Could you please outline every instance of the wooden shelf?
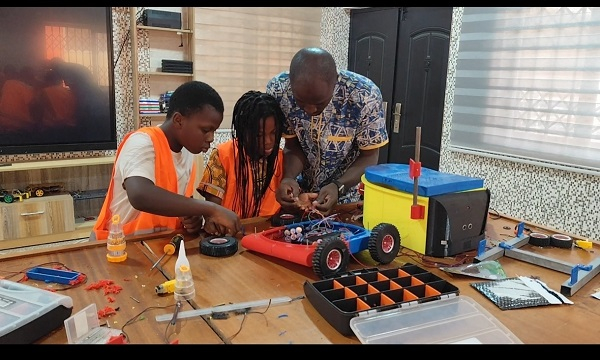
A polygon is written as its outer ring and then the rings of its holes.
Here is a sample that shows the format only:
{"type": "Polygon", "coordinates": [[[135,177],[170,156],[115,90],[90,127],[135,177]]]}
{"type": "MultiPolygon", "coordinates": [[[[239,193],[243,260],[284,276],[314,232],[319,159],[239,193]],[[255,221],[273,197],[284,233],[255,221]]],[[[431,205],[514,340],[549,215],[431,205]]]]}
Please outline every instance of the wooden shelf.
{"type": "Polygon", "coordinates": [[[147,30],[153,32],[139,32],[149,39],[154,37],[164,40],[177,35],[181,36],[181,44],[178,51],[180,55],[174,56],[174,60],[189,61],[193,63],[195,55],[193,29],[195,25],[193,7],[181,7],[181,14],[182,21],[181,26],[188,29],[176,29],[142,25],[138,23],[138,7],[130,7],[131,64],[133,76],[133,106],[134,126],[137,130],[142,123],[141,119],[151,119],[152,124],[156,121],[160,122],[164,120],[165,114],[140,114],[139,98],[153,98],[157,96],[160,90],[172,89],[178,85],[194,79],[194,73],[181,73],[163,72],[161,67],[156,66],[165,49],[157,45],[151,47],[151,41],[138,42],[138,30],[147,30]],[[140,66],[141,57],[145,57],[142,64],[154,64],[151,66],[140,66]],[[162,34],[155,33],[162,32],[162,34]]]}
{"type": "Polygon", "coordinates": [[[150,30],[157,31],[164,31],[182,33],[193,33],[193,31],[189,29],[180,29],[168,28],[149,26],[141,25],[137,25],[137,28],[140,29],[150,30]]]}
{"type": "Polygon", "coordinates": [[[0,166],[0,172],[24,171],[29,170],[48,169],[68,167],[101,165],[108,164],[113,164],[116,156],[106,156],[104,157],[99,157],[76,159],[49,160],[45,161],[36,161],[19,163],[15,163],[5,166],[0,166]]]}
{"type": "Polygon", "coordinates": [[[137,74],[142,75],[162,76],[176,76],[189,77],[193,77],[193,73],[171,73],[167,72],[151,71],[141,71],[137,74]]]}

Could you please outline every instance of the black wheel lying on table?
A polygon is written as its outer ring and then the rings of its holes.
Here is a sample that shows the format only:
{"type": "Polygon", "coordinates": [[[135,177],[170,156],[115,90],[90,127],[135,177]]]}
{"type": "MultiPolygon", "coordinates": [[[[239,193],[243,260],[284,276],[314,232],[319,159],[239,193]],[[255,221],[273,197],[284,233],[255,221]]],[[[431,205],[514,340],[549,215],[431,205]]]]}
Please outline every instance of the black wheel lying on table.
{"type": "Polygon", "coordinates": [[[216,257],[221,257],[228,256],[232,255],[236,253],[238,249],[238,241],[235,237],[227,236],[212,236],[205,238],[200,241],[200,253],[206,255],[216,257]]]}
{"type": "Polygon", "coordinates": [[[322,279],[332,275],[346,271],[349,263],[350,257],[349,249],[344,241],[339,238],[328,238],[322,240],[317,246],[313,254],[312,263],[313,271],[322,279]]]}
{"type": "Polygon", "coordinates": [[[380,223],[372,229],[368,245],[369,253],[374,260],[382,264],[389,264],[396,258],[400,249],[401,238],[398,230],[394,225],[387,223],[380,223]]]}

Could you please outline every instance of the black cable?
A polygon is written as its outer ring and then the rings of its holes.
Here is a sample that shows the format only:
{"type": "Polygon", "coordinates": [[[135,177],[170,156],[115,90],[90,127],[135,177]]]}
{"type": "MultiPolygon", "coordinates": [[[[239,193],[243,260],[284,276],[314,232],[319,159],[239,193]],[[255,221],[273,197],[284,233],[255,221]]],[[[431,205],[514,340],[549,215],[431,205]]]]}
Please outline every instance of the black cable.
{"type": "MultiPolygon", "coordinates": [[[[157,306],[149,307],[145,309],[127,321],[125,323],[121,328],[121,331],[128,343],[130,342],[129,336],[127,334],[124,330],[125,327],[133,323],[139,319],[137,318],[146,312],[146,311],[154,309],[166,309],[175,305],[175,304],[165,306],[161,307],[157,306]]],[[[165,332],[165,338],[168,344],[168,338],[166,338],[166,329],[165,332]]],[[[170,324],[170,322],[167,326],[167,330],[170,324]]]]}
{"type": "MultiPolygon", "coordinates": [[[[131,32],[130,28],[127,32],[125,37],[121,44],[120,48],[119,53],[118,53],[113,66],[113,70],[116,66],[120,57],[124,47],[129,38],[131,32]]],[[[141,15],[145,9],[143,6],[142,8],[137,11],[136,16],[136,25],[140,24],[142,20],[142,16],[141,15]]]]}
{"type": "Polygon", "coordinates": [[[228,338],[227,339],[228,343],[229,342],[238,335],[241,331],[248,314],[253,314],[251,313],[258,314],[262,314],[264,315],[269,309],[270,308],[272,299],[269,299],[269,302],[266,309],[265,310],[261,312],[255,311],[250,311],[250,308],[243,309],[243,310],[237,313],[238,314],[243,314],[243,318],[239,328],[238,331],[228,338]]]}
{"type": "Polygon", "coordinates": [[[490,213],[490,218],[493,220],[501,219],[501,216],[497,210],[490,208],[488,212],[490,213]],[[492,213],[494,214],[491,214],[492,213]]]}

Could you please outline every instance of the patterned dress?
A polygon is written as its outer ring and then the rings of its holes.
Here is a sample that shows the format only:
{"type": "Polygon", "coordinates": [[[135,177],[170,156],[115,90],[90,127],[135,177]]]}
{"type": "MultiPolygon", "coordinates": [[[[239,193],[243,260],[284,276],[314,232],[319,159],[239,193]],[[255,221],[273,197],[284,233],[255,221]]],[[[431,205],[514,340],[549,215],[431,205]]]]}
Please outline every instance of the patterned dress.
{"type": "MultiPolygon", "coordinates": [[[[272,78],[267,84],[266,92],[277,99],[286,117],[286,123],[283,138],[297,137],[308,160],[308,164],[303,170],[299,178],[299,183],[303,191],[318,192],[320,188],[341,177],[357,158],[361,150],[370,150],[386,145],[389,141],[385,122],[381,91],[371,80],[364,76],[347,70],[341,70],[338,74],[338,78],[331,101],[319,116],[311,116],[297,106],[290,87],[289,72],[285,71],[272,78]]],[[[338,202],[343,203],[358,201],[360,197],[357,190],[358,185],[351,188],[338,202]]]]}

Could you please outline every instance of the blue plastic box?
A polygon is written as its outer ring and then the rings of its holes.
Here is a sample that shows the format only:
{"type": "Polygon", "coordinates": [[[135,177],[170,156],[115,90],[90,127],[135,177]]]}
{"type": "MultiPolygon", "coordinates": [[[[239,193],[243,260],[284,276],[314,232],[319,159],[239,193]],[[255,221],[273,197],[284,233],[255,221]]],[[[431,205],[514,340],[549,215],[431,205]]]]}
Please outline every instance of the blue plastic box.
{"type": "Polygon", "coordinates": [[[31,279],[43,281],[47,283],[51,282],[56,283],[64,284],[68,285],[77,280],[77,279],[80,274],[79,272],[67,271],[41,267],[36,267],[26,272],[26,275],[31,279]]]}
{"type": "MultiPolygon", "coordinates": [[[[484,179],[441,172],[427,168],[421,167],[421,174],[418,178],[418,195],[427,197],[444,194],[465,191],[483,188],[484,184],[484,179]]],[[[409,177],[409,164],[403,164],[389,163],[387,164],[380,164],[367,167],[365,171],[365,178],[371,183],[401,191],[412,193],[414,186],[414,180],[409,177]]]]}

